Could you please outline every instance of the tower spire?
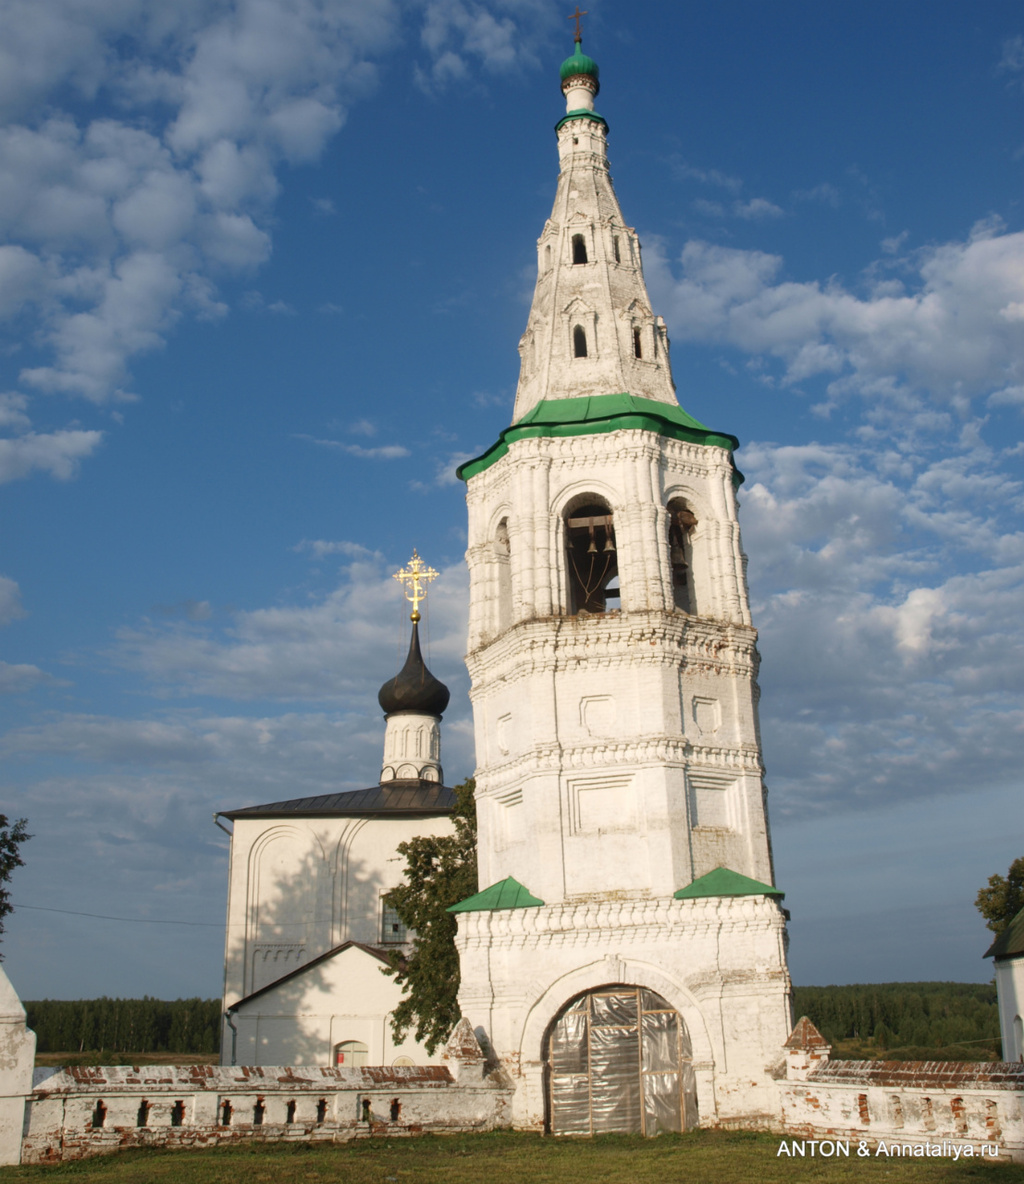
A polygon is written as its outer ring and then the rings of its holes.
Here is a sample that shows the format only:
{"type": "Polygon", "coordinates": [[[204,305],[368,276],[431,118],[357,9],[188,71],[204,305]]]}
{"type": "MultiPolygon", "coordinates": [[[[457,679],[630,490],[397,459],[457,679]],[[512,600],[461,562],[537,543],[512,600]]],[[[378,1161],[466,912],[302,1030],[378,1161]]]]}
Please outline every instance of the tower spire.
{"type": "Polygon", "coordinates": [[[607,158],[608,125],[593,105],[600,90],[599,65],[582,51],[579,18],[587,14],[576,8],[577,32],[573,54],[560,65],[561,88],[566,99],[566,113],[556,126],[560,171],[552,212],[538,241],[538,277],[527,326],[520,343],[521,369],[512,423],[518,423],[546,401],[624,394],[678,407],[671,373],[668,338],[663,320],[653,314],[644,279],[637,233],[626,223],[614,191],[607,158]]]}

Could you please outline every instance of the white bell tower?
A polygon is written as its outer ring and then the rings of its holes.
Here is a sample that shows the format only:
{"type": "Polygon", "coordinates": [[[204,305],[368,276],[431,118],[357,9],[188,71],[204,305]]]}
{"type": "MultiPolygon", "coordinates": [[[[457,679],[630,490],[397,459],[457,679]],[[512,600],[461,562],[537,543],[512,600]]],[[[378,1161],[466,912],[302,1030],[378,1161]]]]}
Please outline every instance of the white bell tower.
{"type": "Polygon", "coordinates": [[[539,239],[537,288],[520,348],[522,364],[512,423],[489,450],[459,470],[467,485],[471,595],[468,654],[476,740],[480,895],[458,905],[462,1009],[517,1081],[515,1123],[561,1131],[678,1129],[770,1114],[777,1104],[769,1070],[791,1028],[783,911],[774,885],[757,714],[757,654],[737,518],[735,437],[710,430],[681,409],[674,392],[665,324],[650,308],[636,233],[623,219],[608,170],[606,121],[594,110],[599,70],[578,40],[561,69],[567,112],[557,125],[560,171],[553,211],[539,239]],[[625,1032],[621,1065],[648,1064],[648,1024],[675,1015],[676,1067],[637,1070],[631,1084],[593,1060],[595,1033],[625,1032]],[[626,1002],[619,1029],[605,1024],[608,999],[626,1002]]]}

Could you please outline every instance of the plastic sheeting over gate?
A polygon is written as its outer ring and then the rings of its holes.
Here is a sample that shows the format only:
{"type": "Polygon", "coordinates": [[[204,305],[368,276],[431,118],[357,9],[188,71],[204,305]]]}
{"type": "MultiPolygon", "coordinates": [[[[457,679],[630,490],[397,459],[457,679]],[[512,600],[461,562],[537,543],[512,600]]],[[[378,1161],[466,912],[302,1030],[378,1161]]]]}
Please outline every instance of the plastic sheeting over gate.
{"type": "Polygon", "coordinates": [[[698,1121],[690,1039],[681,1016],[660,996],[646,989],[624,986],[608,986],[575,999],[555,1022],[548,1046],[549,1115],[553,1134],[590,1134],[608,1132],[655,1134],[661,1131],[679,1131],[695,1127],[698,1121]]]}

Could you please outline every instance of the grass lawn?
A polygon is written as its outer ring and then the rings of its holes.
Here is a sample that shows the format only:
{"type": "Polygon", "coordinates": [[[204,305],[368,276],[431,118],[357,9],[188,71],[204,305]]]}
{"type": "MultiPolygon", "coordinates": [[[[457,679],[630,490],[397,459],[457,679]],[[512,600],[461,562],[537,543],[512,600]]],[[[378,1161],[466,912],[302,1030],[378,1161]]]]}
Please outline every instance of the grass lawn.
{"type": "Polygon", "coordinates": [[[367,1140],[341,1145],[275,1144],[234,1146],[202,1151],[131,1151],[54,1167],[0,1167],[0,1184],[41,1184],[45,1180],[90,1184],[352,1184],[664,1184],[676,1181],[711,1184],[790,1184],[796,1182],[883,1181],[887,1184],[983,1181],[987,1184],[1024,1184],[1024,1166],[965,1160],[858,1158],[851,1143],[851,1159],[778,1158],[779,1137],[775,1135],[708,1131],[648,1140],[631,1136],[603,1136],[593,1139],[560,1139],[508,1132],[458,1136],[367,1140]]]}

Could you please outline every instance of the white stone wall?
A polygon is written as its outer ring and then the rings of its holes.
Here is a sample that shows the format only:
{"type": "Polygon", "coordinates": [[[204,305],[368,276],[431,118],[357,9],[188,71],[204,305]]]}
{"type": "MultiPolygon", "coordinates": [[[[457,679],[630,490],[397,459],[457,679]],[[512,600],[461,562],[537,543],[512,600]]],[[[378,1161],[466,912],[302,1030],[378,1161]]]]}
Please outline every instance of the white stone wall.
{"type": "Polygon", "coordinates": [[[421,779],[440,783],[444,779],[440,759],[440,717],[410,712],[401,712],[387,716],[381,784],[396,779],[410,780],[421,779]]]}
{"type": "Polygon", "coordinates": [[[1010,1062],[1024,1061],[1024,954],[1012,957],[996,959],[994,968],[997,989],[1003,1060],[1010,1062]]]}
{"type": "Polygon", "coordinates": [[[1024,1162],[1024,1066],[984,1063],[904,1062],[855,1062],[829,1061],[801,1079],[790,1078],[779,1083],[782,1131],[806,1139],[850,1140],[855,1152],[861,1140],[874,1149],[881,1142],[938,1148],[931,1154],[953,1159],[949,1144],[970,1145],[976,1157],[981,1146],[998,1149],[998,1158],[1024,1162]]]}
{"type": "Polygon", "coordinates": [[[772,867],[764,807],[756,683],[758,657],[750,619],[730,462],[726,450],[687,444],[643,431],[628,430],[590,436],[517,440],[501,460],[470,480],[468,489],[471,598],[468,656],[477,750],[480,880],[482,887],[512,874],[548,904],[603,890],[665,896],[721,864],[759,880],[772,881],[772,867]],[[567,508],[586,494],[604,498],[612,511],[622,599],[621,613],[569,616],[564,534],[567,508]],[[674,610],[666,506],[683,497],[697,518],[692,545],[696,615],[674,610]]]}
{"type": "Polygon", "coordinates": [[[639,241],[634,230],[626,225],[608,173],[607,132],[604,124],[584,117],[565,122],[557,137],[561,170],[552,213],[538,242],[538,278],[527,327],[520,344],[521,370],[513,417],[515,423],[543,399],[625,392],[674,405],[675,399],[664,321],[652,313],[642,271],[639,241]],[[587,336],[587,357],[574,356],[573,329],[579,324],[587,336]],[[588,262],[573,264],[573,238],[582,235],[588,262]],[[640,333],[642,357],[635,357],[634,330],[640,333]]]}
{"type": "Polygon", "coordinates": [[[376,946],[381,942],[381,895],[402,881],[404,862],[397,852],[398,843],[422,835],[450,834],[453,828],[449,817],[358,818],[297,815],[278,819],[236,818],[231,848],[225,964],[224,1008],[348,940],[376,946]]]}
{"type": "Polygon", "coordinates": [[[20,1160],[22,1131],[27,1097],[31,1094],[36,1043],[35,1033],[26,1027],[26,1014],[17,993],[0,965],[0,1165],[17,1164],[20,1160]]]}
{"type": "MultiPolygon", "coordinates": [[[[367,1046],[367,1065],[393,1066],[399,1058],[408,1058],[414,1065],[441,1064],[441,1050],[431,1055],[411,1036],[396,1044],[391,1029],[391,1015],[402,999],[402,991],[392,978],[382,973],[383,963],[371,954],[353,945],[332,957],[326,958],[277,986],[266,989],[234,1012],[234,1064],[249,1066],[292,1064],[333,1065],[336,1045],[353,1040],[367,1046]]],[[[229,1061],[230,1044],[226,1044],[224,1061],[229,1061]]]]}
{"type": "Polygon", "coordinates": [[[613,984],[644,986],[663,996],[682,1016],[692,1041],[701,1126],[740,1124],[770,1128],[778,1122],[779,1098],[772,1072],[791,1027],[790,984],[785,962],[785,922],[778,904],[764,897],[709,898],[696,900],[595,898],[590,901],[546,907],[460,914],[458,942],[462,977],[459,1002],[482,1040],[504,1064],[514,1082],[513,1121],[518,1128],[543,1129],[545,1121],[544,1075],[545,1037],[553,1020],[569,1001],[586,991],[613,984]]]}
{"type": "Polygon", "coordinates": [[[23,1163],[55,1163],[137,1146],[184,1148],[254,1140],[300,1140],[341,1142],[360,1137],[413,1135],[421,1133],[487,1130],[509,1125],[509,1091],[505,1082],[485,1075],[484,1058],[465,1024],[456,1029],[445,1053],[445,1065],[403,1068],[377,1067],[352,1068],[163,1066],[157,1067],[88,1067],[39,1072],[28,1104],[22,1150],[23,1163]]]}

